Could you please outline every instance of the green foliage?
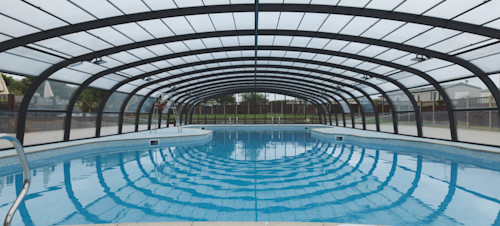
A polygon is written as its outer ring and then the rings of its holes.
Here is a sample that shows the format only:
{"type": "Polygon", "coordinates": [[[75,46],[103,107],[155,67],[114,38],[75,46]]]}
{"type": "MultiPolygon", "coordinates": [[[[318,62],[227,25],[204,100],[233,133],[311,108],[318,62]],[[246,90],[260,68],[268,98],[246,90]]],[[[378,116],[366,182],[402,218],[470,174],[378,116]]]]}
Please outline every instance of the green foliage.
{"type": "Polygon", "coordinates": [[[234,94],[232,95],[227,95],[218,97],[213,99],[215,101],[219,104],[227,103],[226,104],[232,103],[236,103],[236,99],[234,95],[234,94]]]}
{"type": "Polygon", "coordinates": [[[269,102],[264,94],[256,93],[242,93],[241,96],[242,99],[241,100],[242,103],[250,102],[251,103],[257,103],[255,104],[261,103],[263,104],[269,102]]]}
{"type": "Polygon", "coordinates": [[[99,106],[100,102],[105,95],[107,91],[105,90],[90,87],[83,90],[78,99],[80,101],[86,101],[87,103],[87,107],[92,110],[90,111],[94,113],[99,106]]]}
{"type": "Polygon", "coordinates": [[[4,75],[6,74],[1,74],[1,75],[5,81],[8,89],[11,94],[20,95],[24,95],[28,89],[31,85],[31,84],[34,79],[32,78],[24,78],[21,80],[20,81],[16,80],[10,76],[4,75]]]}

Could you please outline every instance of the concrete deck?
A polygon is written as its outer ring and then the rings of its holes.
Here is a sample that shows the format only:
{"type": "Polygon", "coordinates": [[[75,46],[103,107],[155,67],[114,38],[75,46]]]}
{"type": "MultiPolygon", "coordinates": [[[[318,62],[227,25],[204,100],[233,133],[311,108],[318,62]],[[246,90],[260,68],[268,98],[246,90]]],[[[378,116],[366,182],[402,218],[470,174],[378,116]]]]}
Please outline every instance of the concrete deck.
{"type": "MultiPolygon", "coordinates": [[[[323,128],[313,129],[314,131],[319,132],[325,134],[330,134],[334,135],[337,134],[350,135],[360,137],[364,137],[384,139],[389,139],[405,141],[424,142],[429,143],[446,145],[456,147],[464,148],[474,150],[490,152],[496,153],[500,153],[500,148],[482,145],[470,144],[458,142],[448,141],[426,138],[415,137],[395,134],[386,133],[382,133],[374,131],[369,131],[349,128],[339,127],[335,127],[331,128],[323,128]]],[[[500,140],[497,134],[496,138],[491,137],[491,139],[500,140]]]]}
{"type": "MultiPolygon", "coordinates": [[[[99,138],[95,138],[73,141],[50,144],[37,146],[28,147],[24,148],[26,153],[31,153],[60,148],[79,145],[99,142],[114,141],[127,140],[150,139],[160,138],[181,137],[201,135],[211,133],[211,131],[202,130],[193,128],[183,128],[182,133],[178,133],[177,127],[171,127],[169,128],[158,129],[155,133],[155,131],[145,131],[134,133],[130,133],[118,135],[108,136],[99,138]]],[[[14,149],[4,151],[0,152],[0,158],[16,155],[16,153],[14,149]]],[[[6,141],[3,141],[4,144],[11,144],[6,141]]]]}

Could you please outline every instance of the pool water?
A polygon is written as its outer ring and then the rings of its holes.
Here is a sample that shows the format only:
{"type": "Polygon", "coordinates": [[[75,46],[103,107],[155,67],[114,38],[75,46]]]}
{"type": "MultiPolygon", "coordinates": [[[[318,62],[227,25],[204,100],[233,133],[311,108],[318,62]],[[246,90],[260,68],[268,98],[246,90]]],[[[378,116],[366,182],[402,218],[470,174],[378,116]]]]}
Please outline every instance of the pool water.
{"type": "MultiPolygon", "coordinates": [[[[143,149],[126,150],[74,159],[33,169],[33,181],[28,195],[14,217],[13,225],[48,225],[131,222],[196,221],[272,221],[337,222],[394,225],[500,225],[500,172],[494,169],[484,169],[472,164],[465,164],[420,154],[410,154],[396,150],[384,150],[358,145],[312,138],[308,130],[273,131],[243,131],[234,129],[214,131],[212,141],[202,145],[144,147],[143,149]]],[[[4,216],[22,185],[22,174],[2,175],[0,170],[0,215],[4,216]]]]}

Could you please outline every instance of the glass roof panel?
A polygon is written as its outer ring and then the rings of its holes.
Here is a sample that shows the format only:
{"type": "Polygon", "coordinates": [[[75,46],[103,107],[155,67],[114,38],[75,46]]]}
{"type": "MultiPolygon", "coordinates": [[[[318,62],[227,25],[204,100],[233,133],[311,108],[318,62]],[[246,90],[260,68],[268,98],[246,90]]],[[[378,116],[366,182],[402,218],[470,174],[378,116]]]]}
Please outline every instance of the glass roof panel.
{"type": "Polygon", "coordinates": [[[230,30],[235,30],[236,28],[232,13],[219,13],[215,14],[210,14],[210,17],[217,31],[230,30]]]}
{"type": "Polygon", "coordinates": [[[406,23],[405,25],[399,28],[383,38],[381,39],[388,41],[399,43],[402,43],[432,28],[433,27],[425,25],[410,23],[406,23]]]}
{"type": "Polygon", "coordinates": [[[496,54],[481,58],[472,61],[470,62],[481,68],[487,73],[491,73],[500,71],[500,66],[498,63],[494,64],[490,63],[493,62],[500,62],[500,53],[498,54],[496,54]]]}
{"type": "Polygon", "coordinates": [[[362,36],[376,39],[380,39],[391,33],[393,31],[404,25],[404,22],[388,20],[380,20],[371,27],[365,32],[360,36],[362,36]]]}
{"type": "Polygon", "coordinates": [[[180,8],[185,7],[202,6],[203,6],[203,4],[202,0],[174,0],[178,7],[180,8]]]}
{"type": "Polygon", "coordinates": [[[398,6],[402,3],[406,1],[404,0],[371,0],[367,6],[365,7],[368,8],[384,10],[392,10],[398,6]]]}
{"type": "Polygon", "coordinates": [[[121,52],[117,53],[114,54],[110,55],[109,56],[109,57],[120,61],[124,63],[130,63],[139,60],[138,58],[134,56],[127,52],[121,52]]]}
{"type": "Polygon", "coordinates": [[[29,59],[25,57],[20,56],[16,54],[12,54],[8,52],[2,52],[0,55],[0,62],[2,62],[0,65],[0,71],[5,72],[17,73],[23,75],[23,74],[33,76],[38,76],[40,72],[50,67],[52,65],[47,63],[35,60],[29,59]],[[30,67],[26,67],[27,64],[30,67]]]}
{"type": "Polygon", "coordinates": [[[121,45],[127,44],[132,42],[132,40],[111,27],[104,27],[102,28],[94,29],[87,31],[90,33],[109,43],[116,46],[121,45]]]}
{"type": "Polygon", "coordinates": [[[94,20],[95,18],[68,1],[60,0],[45,1],[41,0],[27,0],[32,4],[58,17],[68,22],[73,24],[80,23],[87,21],[94,20]]]}
{"type": "Polygon", "coordinates": [[[149,11],[149,8],[141,1],[131,1],[113,0],[107,0],[109,1],[115,6],[125,13],[127,14],[131,14],[136,13],[145,12],[149,11]]]}
{"type": "Polygon", "coordinates": [[[108,2],[104,2],[100,0],[72,0],[72,2],[76,4],[80,7],[84,9],[86,11],[92,14],[92,15],[101,19],[104,18],[116,16],[123,15],[119,10],[110,3],[108,2]]]}
{"type": "Polygon", "coordinates": [[[298,28],[299,30],[318,31],[321,26],[325,21],[328,16],[328,14],[309,13],[305,13],[305,14],[301,22],[300,21],[300,25],[298,28]]]}
{"type": "Polygon", "coordinates": [[[138,22],[139,26],[140,26],[146,30],[146,31],[152,35],[157,38],[165,37],[169,37],[174,35],[174,33],[164,24],[162,20],[156,19],[155,20],[151,20],[143,21],[138,22]]]}
{"type": "Polygon", "coordinates": [[[328,17],[319,30],[319,31],[324,32],[333,33],[337,33],[354,17],[350,16],[340,15],[333,14],[328,16],[328,17]]]}
{"type": "Polygon", "coordinates": [[[186,19],[187,18],[181,17],[169,17],[171,18],[166,18],[162,19],[167,25],[176,35],[180,35],[184,34],[195,33],[195,32],[186,19]]]}
{"type": "Polygon", "coordinates": [[[233,13],[234,19],[236,24],[236,28],[239,30],[254,29],[255,26],[254,13],[233,13]]]}
{"type": "Polygon", "coordinates": [[[117,90],[117,91],[122,92],[129,93],[138,87],[133,85],[127,84],[124,85],[120,86],[117,90]]]}
{"type": "Polygon", "coordinates": [[[9,52],[27,58],[36,59],[39,61],[45,62],[50,64],[54,64],[59,62],[63,60],[63,58],[60,58],[53,55],[48,54],[29,48],[22,47],[18,47],[13,49],[9,50],[9,52]]]}
{"type": "Polygon", "coordinates": [[[91,50],[71,42],[65,40],[60,38],[52,38],[35,43],[46,48],[62,53],[72,56],[76,56],[91,52],[91,50]]]}
{"type": "Polygon", "coordinates": [[[369,45],[361,43],[359,43],[351,42],[342,49],[342,52],[344,52],[356,54],[365,48],[367,48],[369,45]]]}
{"type": "Polygon", "coordinates": [[[464,68],[457,65],[451,65],[451,66],[440,68],[435,70],[429,71],[426,73],[428,74],[436,80],[438,81],[442,81],[456,78],[460,78],[466,76],[470,76],[472,73],[464,68]]]}
{"type": "Polygon", "coordinates": [[[460,32],[454,30],[439,28],[434,28],[424,33],[419,35],[412,39],[406,42],[405,44],[421,47],[425,47],[440,41],[451,37],[460,33],[460,32]]]}
{"type": "MultiPolygon", "coordinates": [[[[4,6],[0,8],[0,13],[7,15],[12,18],[19,20],[26,23],[43,30],[47,30],[53,28],[68,25],[64,22],[22,1],[9,0],[2,3],[8,4],[9,8],[4,6]]],[[[3,27],[4,26],[9,24],[1,23],[3,27]]],[[[1,15],[0,18],[4,18],[1,15]]]]}
{"type": "Polygon", "coordinates": [[[443,41],[428,47],[428,49],[434,50],[440,52],[451,52],[454,50],[461,49],[470,46],[474,45],[476,43],[482,42],[488,39],[490,38],[488,38],[483,36],[466,33],[463,33],[443,41]]]}
{"type": "Polygon", "coordinates": [[[342,34],[344,34],[357,36],[363,33],[371,26],[378,21],[377,19],[365,17],[356,16],[339,32],[342,34]]]}
{"type": "Polygon", "coordinates": [[[456,18],[453,19],[459,21],[460,21],[468,23],[479,24],[483,24],[492,20],[494,20],[498,18],[499,17],[498,13],[500,8],[500,1],[484,1],[484,4],[476,8],[475,8],[468,12],[456,18]]]}
{"type": "Polygon", "coordinates": [[[312,38],[308,44],[307,47],[309,48],[313,48],[322,49],[327,45],[330,40],[321,38],[312,38]]]}
{"type": "Polygon", "coordinates": [[[2,26],[0,26],[0,33],[15,37],[23,36],[32,33],[37,32],[40,30],[33,27],[17,21],[0,14],[0,24],[2,24],[2,26]]]}
{"type": "Polygon", "coordinates": [[[202,15],[198,15],[186,16],[186,18],[191,26],[192,26],[197,33],[206,32],[215,31],[215,27],[212,24],[211,18],[206,14],[200,14],[202,15]]]}
{"type": "Polygon", "coordinates": [[[79,71],[74,70],[65,68],[62,68],[50,76],[50,80],[51,79],[62,81],[79,84],[83,81],[91,76],[91,74],[86,73],[79,71]]]}
{"type": "Polygon", "coordinates": [[[129,53],[139,58],[144,59],[151,58],[156,56],[153,52],[148,50],[149,49],[143,48],[138,48],[136,49],[128,50],[128,54],[129,53]]]}
{"type": "Polygon", "coordinates": [[[286,12],[282,12],[280,15],[279,21],[278,24],[278,29],[289,30],[296,30],[298,27],[304,15],[304,13],[298,13],[292,12],[294,13],[286,12]]]}
{"type": "Polygon", "coordinates": [[[129,23],[120,25],[113,26],[113,27],[126,36],[136,42],[152,39],[153,37],[142,28],[135,23],[129,23]]]}
{"type": "Polygon", "coordinates": [[[260,12],[259,15],[259,29],[265,30],[268,29],[276,29],[277,26],[278,28],[278,22],[280,15],[280,13],[276,12],[260,12]]]}
{"type": "Polygon", "coordinates": [[[488,45],[483,48],[477,49],[458,55],[460,58],[468,60],[471,60],[485,56],[498,53],[500,52],[500,43],[495,43],[488,45]]]}
{"type": "Polygon", "coordinates": [[[340,6],[345,6],[356,7],[360,7],[362,8],[366,6],[370,1],[371,0],[358,0],[354,1],[346,0],[342,0],[337,4],[340,6]]]}
{"type": "Polygon", "coordinates": [[[174,0],[143,0],[144,3],[153,10],[157,10],[170,9],[177,8],[176,4],[172,1],[174,0]]]}
{"type": "Polygon", "coordinates": [[[428,0],[424,1],[406,1],[396,8],[394,11],[404,12],[407,13],[416,14],[418,15],[428,10],[438,4],[442,2],[442,0],[428,0]]]}
{"type": "Polygon", "coordinates": [[[90,34],[86,32],[79,32],[77,33],[73,33],[68,35],[62,36],[63,38],[67,40],[85,47],[94,51],[110,48],[112,47],[112,45],[90,34]]]}
{"type": "Polygon", "coordinates": [[[424,14],[424,15],[441,18],[450,19],[486,1],[482,0],[455,0],[453,1],[444,1],[424,14]]]}

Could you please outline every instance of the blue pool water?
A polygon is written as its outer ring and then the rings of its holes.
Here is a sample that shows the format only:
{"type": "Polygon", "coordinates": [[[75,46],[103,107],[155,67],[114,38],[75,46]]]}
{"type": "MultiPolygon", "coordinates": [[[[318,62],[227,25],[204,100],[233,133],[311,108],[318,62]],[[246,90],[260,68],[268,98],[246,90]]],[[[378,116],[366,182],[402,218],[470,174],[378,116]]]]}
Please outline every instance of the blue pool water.
{"type": "MultiPolygon", "coordinates": [[[[432,155],[416,154],[406,151],[372,148],[368,145],[354,144],[315,139],[308,130],[274,131],[244,131],[231,129],[214,131],[212,140],[202,145],[145,147],[128,150],[118,149],[104,153],[37,166],[33,171],[33,181],[28,195],[16,214],[12,225],[40,225],[172,221],[283,221],[338,222],[393,225],[500,225],[500,172],[496,169],[485,169],[472,164],[454,160],[439,159],[432,155]]],[[[22,173],[4,175],[0,170],[0,217],[4,216],[22,185],[22,173]]]]}

